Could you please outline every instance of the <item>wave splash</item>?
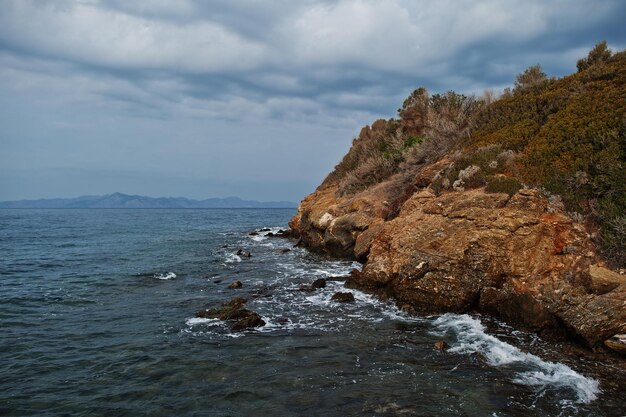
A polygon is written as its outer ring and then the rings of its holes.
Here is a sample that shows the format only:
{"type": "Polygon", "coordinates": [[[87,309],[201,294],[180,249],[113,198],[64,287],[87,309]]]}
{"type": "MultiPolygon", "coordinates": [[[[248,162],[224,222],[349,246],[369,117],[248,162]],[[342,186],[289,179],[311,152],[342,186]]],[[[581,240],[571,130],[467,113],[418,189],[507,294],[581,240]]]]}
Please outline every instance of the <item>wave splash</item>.
{"type": "Polygon", "coordinates": [[[442,335],[450,331],[456,334],[457,341],[448,351],[463,354],[479,352],[484,356],[489,364],[493,366],[520,365],[530,368],[529,370],[518,372],[512,382],[542,389],[549,386],[557,388],[569,388],[575,392],[580,403],[589,403],[597,399],[600,392],[598,380],[583,376],[564,364],[545,361],[535,355],[523,352],[516,347],[502,341],[486,333],[484,327],[480,321],[467,315],[446,314],[433,321],[437,334],[442,335]]]}
{"type": "Polygon", "coordinates": [[[161,280],[168,280],[176,278],[178,276],[173,272],[168,272],[164,274],[160,273],[156,273],[154,274],[154,278],[161,280]]]}

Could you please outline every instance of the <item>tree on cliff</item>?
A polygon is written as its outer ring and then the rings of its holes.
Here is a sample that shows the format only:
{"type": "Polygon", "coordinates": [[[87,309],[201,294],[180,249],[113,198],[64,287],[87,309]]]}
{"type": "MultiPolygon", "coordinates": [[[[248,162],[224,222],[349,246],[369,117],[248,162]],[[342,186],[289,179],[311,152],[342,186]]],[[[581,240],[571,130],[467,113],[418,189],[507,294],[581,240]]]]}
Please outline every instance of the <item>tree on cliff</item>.
{"type": "Polygon", "coordinates": [[[528,68],[522,73],[517,76],[515,83],[514,92],[518,92],[530,88],[537,87],[541,86],[547,82],[548,78],[541,68],[541,66],[537,64],[532,66],[528,68]]]}
{"type": "Polygon", "coordinates": [[[582,58],[577,61],[577,66],[578,72],[583,71],[596,64],[606,62],[612,57],[612,52],[607,45],[605,40],[595,45],[595,47],[591,50],[586,58],[582,58]]]}

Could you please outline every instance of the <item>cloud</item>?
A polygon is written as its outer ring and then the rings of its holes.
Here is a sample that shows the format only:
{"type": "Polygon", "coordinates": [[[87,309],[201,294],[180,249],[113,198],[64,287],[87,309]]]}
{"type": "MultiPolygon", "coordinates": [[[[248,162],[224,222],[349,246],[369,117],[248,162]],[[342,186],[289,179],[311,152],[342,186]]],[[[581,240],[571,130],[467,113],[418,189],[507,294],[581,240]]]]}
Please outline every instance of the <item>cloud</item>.
{"type": "MultiPolygon", "coordinates": [[[[202,100],[207,104],[206,114],[228,117],[215,109],[214,103],[222,101],[228,110],[236,103],[248,109],[253,105],[259,108],[244,114],[273,115],[293,115],[293,107],[278,111],[263,111],[261,107],[300,100],[307,101],[325,100],[324,106],[347,111],[368,109],[372,113],[389,112],[380,102],[380,89],[387,88],[386,95],[395,99],[419,84],[435,90],[455,89],[467,92],[513,80],[514,73],[543,57],[552,68],[562,71],[565,67],[564,58],[582,50],[580,43],[567,44],[570,34],[595,28],[598,33],[611,17],[626,9],[619,1],[596,2],[592,5],[585,1],[527,2],[500,1],[380,2],[361,0],[286,2],[211,2],[150,0],[141,2],[111,1],[72,1],[40,2],[32,0],[6,0],[0,6],[0,45],[7,51],[20,57],[66,63],[87,77],[125,80],[129,92],[99,92],[109,100],[147,105],[136,90],[142,89],[146,99],[165,98],[155,106],[167,106],[167,102],[194,103],[189,113],[194,113],[202,100]],[[332,93],[337,93],[337,101],[327,100],[332,93]],[[168,83],[174,88],[163,91],[162,85],[168,83]],[[373,90],[378,90],[368,101],[367,94],[373,90]]],[[[299,105],[305,115],[311,112],[310,106],[299,105]]],[[[59,77],[67,77],[68,71],[54,74],[59,77]]],[[[599,39],[586,42],[586,47],[599,39]]]]}
{"type": "MultiPolygon", "coordinates": [[[[38,159],[40,165],[55,150],[48,142],[68,140],[79,145],[97,139],[109,143],[138,143],[170,150],[178,146],[200,146],[186,136],[203,137],[202,144],[186,162],[197,176],[203,166],[202,153],[217,149],[229,157],[253,162],[254,152],[268,159],[277,146],[284,146],[295,167],[308,167],[301,176],[320,179],[345,150],[360,126],[380,117],[391,117],[405,96],[420,85],[435,93],[451,89],[466,93],[480,93],[488,87],[499,89],[511,84],[518,72],[539,62],[549,75],[562,75],[575,70],[575,62],[597,42],[605,38],[613,49],[626,48],[626,3],[620,0],[586,1],[443,0],[435,2],[404,0],[307,0],[243,1],[157,0],[4,0],[0,2],[0,105],[5,114],[0,114],[0,147],[6,152],[22,149],[12,163],[30,164],[24,144],[48,151],[38,159]],[[263,149],[253,142],[259,137],[268,143],[263,149]],[[324,160],[316,169],[308,159],[324,160]],[[298,155],[304,141],[306,153],[298,155]],[[233,133],[229,125],[242,127],[233,133]]],[[[129,165],[132,159],[106,152],[96,143],[91,147],[66,148],[76,166],[82,155],[73,149],[98,149],[101,159],[88,155],[94,165],[109,163],[115,157],[129,165]]],[[[223,169],[236,166],[244,178],[248,172],[239,161],[224,165],[216,153],[204,157],[223,169]]],[[[266,167],[272,174],[264,179],[280,178],[280,167],[266,167]]],[[[147,164],[142,155],[133,158],[147,164]]],[[[69,158],[58,151],[56,158],[69,158]]],[[[235,179],[237,169],[228,173],[235,179]]]]}

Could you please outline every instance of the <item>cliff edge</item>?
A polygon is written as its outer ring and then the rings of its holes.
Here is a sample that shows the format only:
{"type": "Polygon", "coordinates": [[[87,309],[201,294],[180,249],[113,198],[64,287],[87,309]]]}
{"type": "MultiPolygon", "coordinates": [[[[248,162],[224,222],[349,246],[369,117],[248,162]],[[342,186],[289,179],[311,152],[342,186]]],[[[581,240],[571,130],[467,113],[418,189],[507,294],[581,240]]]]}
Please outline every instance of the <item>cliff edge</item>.
{"type": "Polygon", "coordinates": [[[423,89],[417,89],[404,102],[397,119],[379,120],[363,129],[342,161],[317,189],[303,200],[289,225],[310,249],[364,262],[362,272],[355,271],[347,284],[395,299],[405,310],[426,313],[483,311],[538,332],[568,336],[595,348],[603,346],[622,353],[626,352],[626,277],[620,267],[624,267],[626,219],[626,53],[612,54],[602,42],[578,63],[578,72],[561,79],[549,79],[536,65],[518,76],[514,89],[496,100],[490,93],[480,99],[453,93],[430,95],[423,89]]]}

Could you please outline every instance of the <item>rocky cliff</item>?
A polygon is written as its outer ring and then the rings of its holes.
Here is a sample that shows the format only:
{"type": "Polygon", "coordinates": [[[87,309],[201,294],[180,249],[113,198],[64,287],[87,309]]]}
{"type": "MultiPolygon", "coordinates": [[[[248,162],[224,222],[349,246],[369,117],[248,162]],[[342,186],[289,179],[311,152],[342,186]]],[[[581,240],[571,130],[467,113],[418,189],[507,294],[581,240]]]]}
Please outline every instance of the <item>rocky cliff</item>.
{"type": "MultiPolygon", "coordinates": [[[[362,130],[348,154],[316,191],[304,199],[290,225],[308,248],[338,256],[354,258],[365,263],[361,272],[355,271],[347,284],[395,299],[407,311],[426,313],[482,311],[545,334],[558,334],[576,339],[593,348],[603,346],[623,352],[626,340],[626,276],[619,272],[623,246],[612,252],[601,247],[602,235],[624,240],[623,233],[597,220],[598,210],[593,210],[605,196],[587,197],[585,187],[597,180],[598,168],[579,164],[570,176],[550,174],[543,165],[560,164],[566,150],[533,166],[549,179],[543,180],[528,164],[537,144],[533,141],[550,131],[552,123],[567,124],[563,116],[588,95],[597,96],[599,87],[618,95],[618,102],[611,105],[617,118],[606,117],[607,112],[596,115],[596,124],[613,131],[613,140],[602,138],[603,148],[588,151],[601,153],[608,149],[618,149],[612,160],[603,162],[618,165],[600,169],[610,187],[610,202],[619,209],[616,219],[623,219],[624,189],[624,162],[626,141],[624,108],[626,61],[621,53],[600,63],[602,68],[585,67],[576,74],[562,80],[536,79],[528,86],[518,85],[515,91],[493,103],[456,94],[429,96],[423,88],[415,91],[401,107],[399,120],[381,120],[362,130]],[[542,114],[543,123],[506,116],[493,130],[493,118],[528,100],[534,99],[535,112],[542,114]],[[583,190],[578,193],[571,192],[563,198],[546,190],[557,179],[583,190]],[[586,70],[604,73],[601,84],[590,74],[586,70]],[[523,129],[526,124],[536,124],[534,133],[523,129]],[[564,95],[574,84],[585,87],[564,95]],[[557,92],[563,92],[555,102],[547,99],[557,92]],[[573,210],[572,200],[584,210],[573,210]]],[[[574,139],[573,147],[585,139],[574,139]]]]}

